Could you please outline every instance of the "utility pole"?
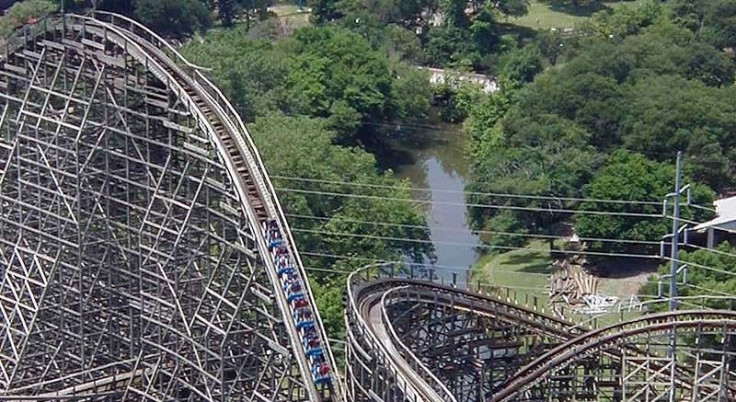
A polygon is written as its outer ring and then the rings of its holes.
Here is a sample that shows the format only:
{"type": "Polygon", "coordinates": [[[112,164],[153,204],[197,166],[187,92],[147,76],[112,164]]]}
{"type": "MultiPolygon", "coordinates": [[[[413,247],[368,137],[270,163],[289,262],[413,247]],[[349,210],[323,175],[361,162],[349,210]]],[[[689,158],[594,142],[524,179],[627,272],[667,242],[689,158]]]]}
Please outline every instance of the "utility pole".
{"type": "Polygon", "coordinates": [[[677,271],[679,262],[678,258],[679,232],[680,205],[679,205],[681,189],[681,172],[682,152],[678,150],[676,165],[676,171],[675,190],[673,196],[673,221],[671,247],[670,287],[669,294],[669,310],[674,312],[677,308],[677,303],[676,299],[677,291],[677,271]]]}
{"type": "MultiPolygon", "coordinates": [[[[676,173],[674,193],[667,196],[673,196],[673,220],[671,246],[670,286],[669,297],[669,310],[674,312],[677,308],[676,296],[677,292],[677,273],[679,262],[678,258],[680,205],[680,195],[682,191],[681,174],[682,152],[678,151],[676,163],[676,173]]],[[[669,337],[669,345],[667,353],[667,357],[671,359],[669,392],[669,402],[675,402],[676,396],[676,388],[675,384],[676,372],[676,330],[674,327],[670,330],[669,337]]]]}

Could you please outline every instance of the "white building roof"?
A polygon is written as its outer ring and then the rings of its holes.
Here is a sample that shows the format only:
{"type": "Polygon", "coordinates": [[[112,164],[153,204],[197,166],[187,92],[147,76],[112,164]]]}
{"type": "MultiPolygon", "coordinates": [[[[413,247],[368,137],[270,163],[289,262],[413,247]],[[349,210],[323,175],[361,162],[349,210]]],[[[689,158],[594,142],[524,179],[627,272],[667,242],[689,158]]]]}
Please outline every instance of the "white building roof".
{"type": "Polygon", "coordinates": [[[730,230],[730,228],[720,227],[721,225],[725,225],[730,223],[736,221],[736,196],[714,201],[714,204],[716,212],[716,218],[698,225],[693,228],[693,230],[700,230],[713,227],[714,228],[719,228],[725,230],[730,230]]]}

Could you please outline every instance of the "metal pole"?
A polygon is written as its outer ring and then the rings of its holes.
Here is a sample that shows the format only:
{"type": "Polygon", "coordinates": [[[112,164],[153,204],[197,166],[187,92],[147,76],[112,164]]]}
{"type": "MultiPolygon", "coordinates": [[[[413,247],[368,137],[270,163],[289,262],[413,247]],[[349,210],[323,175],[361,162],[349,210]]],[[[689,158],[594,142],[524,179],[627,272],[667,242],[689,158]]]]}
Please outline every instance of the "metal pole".
{"type": "MultiPolygon", "coordinates": [[[[672,237],[671,248],[671,256],[670,279],[669,310],[673,311],[677,309],[676,295],[677,273],[678,264],[679,226],[680,208],[679,204],[681,187],[681,170],[682,152],[678,150],[676,165],[676,175],[674,196],[672,237]]],[[[669,402],[674,402],[676,395],[675,390],[676,356],[676,331],[674,326],[670,333],[668,353],[671,362],[669,402]]]]}
{"type": "Polygon", "coordinates": [[[669,306],[669,310],[673,311],[677,309],[677,302],[675,298],[677,293],[676,284],[677,277],[676,276],[679,262],[678,259],[679,228],[680,208],[679,203],[681,187],[681,168],[682,152],[678,151],[676,166],[676,175],[674,197],[673,203],[674,203],[671,251],[670,284],[669,297],[670,295],[669,306]]]}

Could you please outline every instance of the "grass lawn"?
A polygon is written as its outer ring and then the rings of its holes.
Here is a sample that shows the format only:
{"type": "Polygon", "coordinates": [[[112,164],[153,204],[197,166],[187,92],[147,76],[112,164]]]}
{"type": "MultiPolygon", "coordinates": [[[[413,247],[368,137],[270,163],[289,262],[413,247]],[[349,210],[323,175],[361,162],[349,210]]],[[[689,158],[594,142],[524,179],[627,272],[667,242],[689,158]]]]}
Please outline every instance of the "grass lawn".
{"type": "MultiPolygon", "coordinates": [[[[547,309],[548,297],[548,290],[551,260],[549,252],[549,246],[546,242],[535,241],[528,244],[524,249],[516,250],[500,254],[490,254],[483,256],[473,268],[472,273],[473,286],[479,281],[483,284],[517,291],[517,299],[520,304],[533,304],[533,296],[537,297],[538,305],[547,309]]],[[[640,286],[646,282],[648,271],[642,269],[641,273],[615,278],[600,278],[599,294],[610,296],[617,296],[621,302],[628,302],[630,296],[637,293],[640,286]]],[[[567,318],[577,322],[585,321],[600,327],[617,323],[622,319],[622,313],[616,310],[595,318],[591,315],[569,315],[569,309],[565,308],[567,318]]],[[[642,314],[638,311],[624,311],[623,316],[624,320],[634,319],[642,314]]]]}
{"type": "Polygon", "coordinates": [[[546,286],[548,286],[551,261],[548,244],[543,242],[532,242],[522,249],[494,255],[490,254],[482,257],[473,270],[473,279],[487,285],[517,289],[519,292],[540,297],[546,304],[547,296],[546,286]]]}
{"type": "Polygon", "coordinates": [[[510,18],[509,23],[534,29],[567,28],[573,28],[575,23],[589,17],[595,12],[607,9],[612,9],[626,5],[633,6],[638,6],[649,0],[634,0],[614,2],[604,2],[601,6],[595,7],[582,7],[574,8],[570,6],[564,6],[554,5],[549,1],[532,0],[529,11],[527,15],[518,19],[510,18]]]}

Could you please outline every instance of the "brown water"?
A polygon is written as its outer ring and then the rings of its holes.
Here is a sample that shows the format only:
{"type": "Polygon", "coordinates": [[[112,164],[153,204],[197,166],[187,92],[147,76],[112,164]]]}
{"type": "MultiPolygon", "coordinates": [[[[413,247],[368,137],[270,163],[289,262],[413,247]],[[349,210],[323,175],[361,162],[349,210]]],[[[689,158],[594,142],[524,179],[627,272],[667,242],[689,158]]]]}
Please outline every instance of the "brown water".
{"type": "Polygon", "coordinates": [[[480,242],[478,236],[472,233],[467,223],[465,196],[463,192],[469,173],[469,165],[464,155],[465,138],[460,125],[443,123],[436,120],[421,128],[429,139],[424,145],[404,145],[397,148],[397,157],[387,163],[400,177],[408,179],[417,190],[413,192],[416,199],[432,201],[424,206],[437,258],[434,269],[437,276],[449,281],[456,273],[458,282],[465,282],[468,268],[478,260],[479,254],[476,249],[480,242]]]}

